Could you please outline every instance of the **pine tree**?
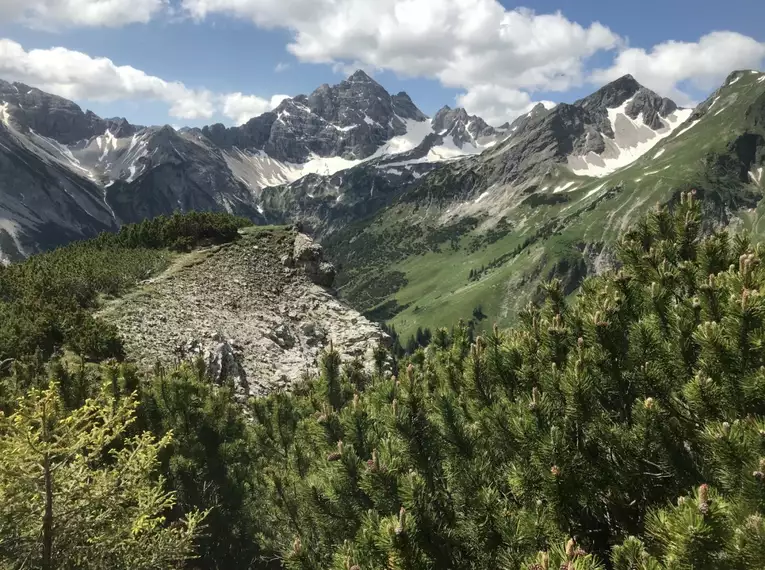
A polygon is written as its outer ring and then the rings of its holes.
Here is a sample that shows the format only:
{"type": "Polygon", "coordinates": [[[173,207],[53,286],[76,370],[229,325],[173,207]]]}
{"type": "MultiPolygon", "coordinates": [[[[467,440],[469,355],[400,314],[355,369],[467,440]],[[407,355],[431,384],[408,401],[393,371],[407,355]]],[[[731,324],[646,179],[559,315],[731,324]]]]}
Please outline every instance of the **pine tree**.
{"type": "Polygon", "coordinates": [[[193,556],[193,543],[204,515],[197,511],[188,512],[180,524],[168,526],[165,522],[166,513],[174,505],[174,494],[163,489],[164,480],[155,478],[158,453],[171,442],[170,435],[158,440],[148,433],[129,436],[128,429],[135,417],[135,399],[113,400],[104,389],[99,399],[91,399],[71,413],[65,412],[56,384],[51,384],[46,390],[33,389],[19,401],[15,412],[9,416],[0,415],[0,535],[0,566],[4,568],[38,567],[47,570],[59,568],[152,568],[161,569],[179,566],[193,556]]]}

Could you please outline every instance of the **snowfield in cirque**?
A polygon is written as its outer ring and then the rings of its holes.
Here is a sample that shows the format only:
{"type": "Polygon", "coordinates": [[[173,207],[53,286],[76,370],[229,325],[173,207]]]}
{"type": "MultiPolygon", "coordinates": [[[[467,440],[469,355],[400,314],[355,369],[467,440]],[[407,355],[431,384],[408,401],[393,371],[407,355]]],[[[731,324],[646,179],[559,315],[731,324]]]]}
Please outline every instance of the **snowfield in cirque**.
{"type": "Polygon", "coordinates": [[[591,152],[582,156],[570,155],[567,159],[568,165],[572,172],[578,175],[601,177],[605,176],[627,166],[651,150],[658,143],[673,133],[675,129],[687,120],[693,111],[692,109],[678,109],[666,117],[661,119],[663,127],[655,131],[644,123],[642,113],[635,119],[630,118],[625,112],[632,99],[628,99],[620,107],[608,109],[608,115],[614,134],[613,140],[604,134],[605,148],[604,153],[598,154],[591,152]]]}

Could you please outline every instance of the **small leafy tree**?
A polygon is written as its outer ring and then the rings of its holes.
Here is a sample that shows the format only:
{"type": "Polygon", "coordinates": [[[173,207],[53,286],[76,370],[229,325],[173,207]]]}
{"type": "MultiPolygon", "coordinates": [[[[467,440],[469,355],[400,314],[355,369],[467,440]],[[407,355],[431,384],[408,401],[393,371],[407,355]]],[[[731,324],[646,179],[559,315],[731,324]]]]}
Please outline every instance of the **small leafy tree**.
{"type": "Polygon", "coordinates": [[[180,524],[165,525],[165,514],[175,503],[174,493],[164,491],[164,479],[155,477],[158,453],[172,441],[170,434],[157,441],[149,432],[129,436],[128,429],[135,417],[136,401],[132,398],[112,399],[105,387],[98,398],[87,400],[83,406],[70,413],[66,412],[57,387],[54,383],[44,390],[34,389],[18,401],[17,410],[9,416],[0,415],[0,568],[151,569],[165,569],[179,566],[193,555],[193,543],[205,513],[189,512],[180,524]]]}

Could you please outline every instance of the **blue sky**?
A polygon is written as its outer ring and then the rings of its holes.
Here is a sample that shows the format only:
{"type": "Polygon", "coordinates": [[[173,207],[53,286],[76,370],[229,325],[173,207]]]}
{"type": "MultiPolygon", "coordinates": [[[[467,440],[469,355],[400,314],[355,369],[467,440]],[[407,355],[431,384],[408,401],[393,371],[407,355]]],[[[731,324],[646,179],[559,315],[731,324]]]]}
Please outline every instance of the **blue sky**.
{"type": "Polygon", "coordinates": [[[700,100],[735,67],[762,67],[765,56],[765,2],[730,0],[723,2],[676,0],[648,0],[627,5],[616,1],[544,0],[518,4],[494,0],[342,0],[322,6],[319,0],[131,0],[132,12],[97,8],[99,0],[13,0],[0,10],[0,78],[24,81],[71,98],[102,116],[125,116],[134,123],[153,124],[198,125],[221,121],[232,125],[279,102],[272,96],[308,93],[322,83],[338,83],[352,68],[363,67],[391,92],[406,91],[423,111],[432,115],[440,106],[461,104],[495,123],[512,118],[537,100],[572,101],[610,79],[629,71],[646,85],[687,105],[700,100]],[[144,72],[138,81],[123,66],[144,72]],[[469,25],[464,22],[478,12],[485,15],[469,25]],[[508,36],[497,30],[505,17],[508,36]],[[319,17],[308,13],[312,7],[323,10],[319,17]],[[111,59],[112,70],[96,58],[111,59]],[[185,101],[174,109],[176,99],[185,101]]]}

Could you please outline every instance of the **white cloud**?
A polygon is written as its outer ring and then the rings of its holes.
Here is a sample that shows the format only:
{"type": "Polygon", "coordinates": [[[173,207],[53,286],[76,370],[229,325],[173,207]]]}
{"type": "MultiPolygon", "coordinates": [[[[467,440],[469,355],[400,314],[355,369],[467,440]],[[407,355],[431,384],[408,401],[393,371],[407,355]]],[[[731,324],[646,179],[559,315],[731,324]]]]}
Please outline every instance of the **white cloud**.
{"type": "Polygon", "coordinates": [[[281,72],[285,71],[290,68],[290,64],[288,63],[282,62],[278,62],[274,69],[274,71],[278,73],[281,72]]]}
{"type": "MultiPolygon", "coordinates": [[[[498,126],[507,121],[511,121],[518,116],[531,110],[539,101],[532,101],[531,97],[527,92],[499,87],[492,85],[478,85],[457,97],[457,104],[465,108],[468,113],[478,115],[491,125],[498,126]]],[[[542,101],[548,109],[556,103],[548,101],[542,101]]]]}
{"type": "Polygon", "coordinates": [[[299,61],[331,64],[335,70],[346,71],[350,66],[395,71],[398,75],[435,78],[444,86],[466,90],[458,99],[472,111],[494,121],[512,118],[537,91],[565,91],[588,80],[601,84],[630,72],[645,85],[686,105],[692,98],[679,87],[684,81],[704,90],[718,85],[733,68],[759,67],[765,55],[765,45],[735,32],[713,32],[694,42],[667,41],[648,50],[628,47],[621,37],[598,22],[583,26],[566,18],[562,13],[538,14],[526,8],[506,9],[496,0],[181,0],[181,6],[198,20],[216,12],[252,20],[257,26],[286,28],[294,35],[287,48],[299,61]],[[588,69],[589,58],[600,51],[619,50],[611,67],[591,73],[588,69]]]}
{"type": "Polygon", "coordinates": [[[163,10],[168,4],[167,0],[0,0],[0,22],[20,22],[31,27],[44,28],[107,26],[118,27],[133,23],[146,23],[163,10]]]}
{"type": "Polygon", "coordinates": [[[760,68],[765,58],[765,43],[758,42],[752,38],[735,32],[719,31],[702,36],[697,42],[685,42],[669,41],[656,45],[649,51],[639,48],[628,48],[618,54],[612,67],[596,70],[592,75],[592,81],[599,84],[610,81],[628,73],[632,74],[639,82],[663,95],[675,99],[678,104],[685,105],[692,104],[692,97],[680,87],[681,82],[687,81],[699,89],[710,90],[720,85],[723,80],[731,71],[744,68],[760,68]]]}
{"type": "Polygon", "coordinates": [[[154,100],[168,103],[170,116],[190,120],[211,118],[218,111],[241,122],[274,107],[286,97],[280,94],[268,100],[240,93],[226,94],[217,94],[205,89],[192,89],[177,81],[167,81],[132,67],[115,65],[110,59],[92,57],[84,53],[59,47],[26,51],[19,43],[6,39],[0,39],[0,76],[7,80],[23,82],[69,99],[99,101],[130,100],[154,100]],[[247,113],[253,114],[244,118],[247,113]]]}
{"type": "Polygon", "coordinates": [[[224,115],[234,120],[237,125],[241,125],[250,119],[263,113],[271,110],[278,106],[281,102],[290,97],[287,95],[274,95],[270,99],[266,99],[252,95],[245,95],[241,93],[232,93],[221,97],[222,101],[222,111],[224,115]]]}
{"type": "Polygon", "coordinates": [[[618,36],[599,23],[584,27],[567,19],[560,13],[539,15],[528,9],[507,10],[496,0],[238,0],[182,0],[183,7],[197,19],[216,12],[252,19],[258,25],[283,27],[293,31],[294,37],[287,49],[302,61],[318,63],[344,63],[355,62],[368,67],[391,70],[403,75],[438,78],[445,86],[468,88],[477,84],[490,83],[507,88],[563,90],[582,81],[582,61],[599,51],[616,47],[621,41],[618,36]]]}
{"type": "Polygon", "coordinates": [[[491,86],[501,97],[491,108],[498,111],[510,92],[542,90],[565,90],[584,81],[584,65],[587,59],[598,51],[613,49],[622,44],[621,38],[606,27],[596,22],[586,27],[569,20],[560,13],[538,14],[523,8],[508,10],[495,0],[182,0],[183,7],[194,17],[200,19],[212,13],[223,13],[251,20],[259,26],[287,28],[293,32],[293,39],[287,49],[301,61],[333,64],[335,69],[347,70],[348,66],[391,70],[403,76],[417,76],[437,79],[445,86],[466,89],[465,100],[486,100],[485,86],[491,86]]]}
{"type": "Polygon", "coordinates": [[[186,119],[210,118],[215,111],[213,94],[208,91],[190,89],[180,82],[169,82],[129,66],[117,66],[108,58],[94,58],[84,53],[59,47],[25,51],[21,45],[8,39],[0,39],[0,75],[6,79],[24,82],[49,92],[71,99],[80,99],[101,101],[126,100],[159,100],[170,104],[170,116],[186,119]]]}

